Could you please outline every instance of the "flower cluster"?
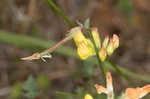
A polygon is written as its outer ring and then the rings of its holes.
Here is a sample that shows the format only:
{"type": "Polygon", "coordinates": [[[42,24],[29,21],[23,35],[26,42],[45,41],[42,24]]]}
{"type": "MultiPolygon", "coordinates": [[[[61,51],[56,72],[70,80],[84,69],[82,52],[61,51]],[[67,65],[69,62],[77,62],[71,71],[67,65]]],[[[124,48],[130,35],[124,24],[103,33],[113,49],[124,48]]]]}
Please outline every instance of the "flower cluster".
{"type": "MultiPolygon", "coordinates": [[[[127,88],[125,91],[125,96],[119,99],[140,99],[149,93],[150,93],[150,85],[146,85],[146,86],[139,88],[141,87],[133,88],[127,88]]],[[[114,95],[112,81],[111,73],[109,72],[107,72],[107,88],[104,88],[103,86],[96,84],[95,86],[98,93],[99,94],[103,93],[107,94],[107,99],[114,99],[114,95]]]]}
{"type": "MultiPolygon", "coordinates": [[[[91,28],[91,32],[94,39],[94,41],[96,45],[97,49],[99,49],[99,57],[103,63],[107,57],[107,55],[109,56],[113,54],[111,53],[113,53],[115,49],[119,47],[119,37],[115,34],[114,33],[112,38],[109,38],[109,36],[106,36],[102,44],[101,43],[101,39],[100,39],[98,30],[95,26],[94,28],[91,28]]],[[[70,32],[74,34],[73,38],[77,47],[77,52],[81,59],[85,60],[86,59],[90,56],[91,56],[95,55],[95,51],[94,46],[91,40],[90,39],[85,37],[82,31],[82,28],[80,27],[76,27],[72,29],[71,30],[70,32]]]]}

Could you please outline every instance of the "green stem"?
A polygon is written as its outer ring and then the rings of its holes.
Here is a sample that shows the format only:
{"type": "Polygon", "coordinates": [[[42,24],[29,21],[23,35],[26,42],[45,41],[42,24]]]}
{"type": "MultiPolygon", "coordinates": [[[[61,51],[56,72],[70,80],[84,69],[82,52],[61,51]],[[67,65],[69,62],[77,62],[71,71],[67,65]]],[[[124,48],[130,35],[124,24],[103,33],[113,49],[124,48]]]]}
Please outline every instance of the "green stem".
{"type": "Polygon", "coordinates": [[[66,22],[72,27],[75,27],[75,24],[72,23],[70,19],[66,16],[64,14],[61,10],[62,9],[60,9],[54,4],[52,0],[48,0],[48,2],[53,9],[60,15],[61,15],[66,22]]]}
{"type": "Polygon", "coordinates": [[[91,29],[87,29],[91,38],[92,42],[93,43],[96,54],[96,57],[98,61],[98,65],[102,73],[102,74],[104,81],[105,87],[106,85],[106,69],[101,61],[99,57],[99,50],[96,45],[96,43],[92,34],[92,33],[91,29]]]}

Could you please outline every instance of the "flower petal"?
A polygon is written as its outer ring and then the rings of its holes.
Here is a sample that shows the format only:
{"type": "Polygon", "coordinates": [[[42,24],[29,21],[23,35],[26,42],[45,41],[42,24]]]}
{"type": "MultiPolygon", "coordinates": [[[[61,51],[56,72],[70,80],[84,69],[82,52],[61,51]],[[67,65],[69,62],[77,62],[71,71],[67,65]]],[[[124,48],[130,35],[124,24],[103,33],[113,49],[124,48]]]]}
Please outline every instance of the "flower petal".
{"type": "Polygon", "coordinates": [[[147,85],[141,88],[143,89],[142,92],[140,94],[139,98],[141,98],[148,94],[150,91],[150,85],[147,85]]]}
{"type": "Polygon", "coordinates": [[[101,46],[101,44],[100,39],[98,31],[99,30],[95,27],[92,28],[92,33],[94,40],[96,44],[96,46],[99,50],[101,46]]]}
{"type": "Polygon", "coordinates": [[[90,41],[86,39],[86,40],[81,41],[78,46],[77,51],[77,52],[81,59],[83,59],[83,60],[94,54],[94,49],[89,46],[90,44],[89,43],[90,41]]]}
{"type": "Polygon", "coordinates": [[[112,39],[111,38],[109,44],[107,48],[107,53],[109,56],[112,55],[113,51],[114,53],[114,44],[112,39]]]}
{"type": "Polygon", "coordinates": [[[104,49],[105,48],[106,49],[109,43],[109,36],[107,34],[103,42],[104,49]]]}
{"type": "Polygon", "coordinates": [[[147,85],[141,88],[137,87],[138,88],[127,88],[125,94],[126,92],[126,99],[138,99],[143,97],[149,93],[150,91],[150,85],[147,85]]]}
{"type": "Polygon", "coordinates": [[[115,49],[119,47],[119,37],[115,34],[113,34],[113,36],[114,48],[115,49]]]}
{"type": "Polygon", "coordinates": [[[142,89],[138,87],[139,88],[127,88],[125,92],[126,94],[126,99],[139,99],[140,94],[142,91],[142,89]]]}
{"type": "Polygon", "coordinates": [[[112,77],[110,72],[107,72],[107,80],[106,78],[107,82],[107,89],[109,92],[113,92],[112,77]]]}
{"type": "Polygon", "coordinates": [[[100,94],[105,93],[105,94],[109,93],[107,91],[107,89],[100,85],[96,84],[95,85],[96,89],[99,95],[100,94]]]}
{"type": "Polygon", "coordinates": [[[81,27],[76,27],[72,29],[71,29],[70,33],[72,33],[74,35],[73,38],[75,42],[76,46],[78,46],[80,42],[86,39],[86,38],[83,34],[81,30],[81,27]]]}
{"type": "Polygon", "coordinates": [[[105,61],[107,54],[105,49],[103,45],[102,46],[102,47],[100,51],[99,52],[99,57],[103,63],[105,61]]]}
{"type": "Polygon", "coordinates": [[[107,72],[107,79],[106,77],[107,83],[107,88],[108,94],[107,95],[108,99],[114,99],[114,95],[112,81],[112,77],[110,72],[107,72]]]}

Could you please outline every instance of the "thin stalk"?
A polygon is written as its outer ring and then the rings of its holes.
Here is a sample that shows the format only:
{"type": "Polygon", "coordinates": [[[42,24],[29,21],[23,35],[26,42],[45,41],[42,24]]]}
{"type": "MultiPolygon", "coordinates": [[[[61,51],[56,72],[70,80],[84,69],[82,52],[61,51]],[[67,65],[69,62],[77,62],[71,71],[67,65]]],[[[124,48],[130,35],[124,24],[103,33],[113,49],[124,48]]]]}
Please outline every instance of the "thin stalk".
{"type": "Polygon", "coordinates": [[[88,29],[89,34],[91,38],[92,42],[93,43],[96,54],[96,57],[98,61],[98,65],[102,73],[102,78],[103,76],[105,87],[106,85],[106,69],[101,61],[99,57],[99,50],[96,46],[96,44],[94,38],[92,34],[91,29],[88,29]]]}
{"type": "Polygon", "coordinates": [[[48,2],[53,9],[60,15],[61,15],[66,22],[72,27],[75,27],[75,24],[72,23],[70,19],[66,16],[64,14],[61,9],[60,9],[54,4],[52,0],[48,0],[48,2]]]}
{"type": "Polygon", "coordinates": [[[72,39],[72,36],[68,36],[66,37],[57,43],[53,46],[40,53],[40,56],[43,56],[48,54],[54,51],[55,50],[57,50],[55,49],[62,45],[69,40],[72,39]]]}

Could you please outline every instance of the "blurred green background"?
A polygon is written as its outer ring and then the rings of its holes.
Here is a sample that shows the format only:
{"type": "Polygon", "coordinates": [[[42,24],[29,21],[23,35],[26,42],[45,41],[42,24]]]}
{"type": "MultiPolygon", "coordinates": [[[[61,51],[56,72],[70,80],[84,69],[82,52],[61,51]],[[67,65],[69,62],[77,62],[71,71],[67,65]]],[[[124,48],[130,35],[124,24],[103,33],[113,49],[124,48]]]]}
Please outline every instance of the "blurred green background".
{"type": "MultiPolygon", "coordinates": [[[[52,52],[53,58],[51,59],[47,59],[47,62],[43,62],[42,60],[28,61],[23,61],[19,58],[25,57],[31,55],[35,52],[40,52],[49,47],[53,45],[57,42],[64,38],[70,28],[70,27],[64,20],[49,4],[47,0],[1,0],[0,5],[0,99],[69,99],[83,99],[84,94],[88,92],[92,94],[96,99],[101,96],[96,94],[94,86],[95,83],[103,84],[103,80],[100,71],[96,65],[96,62],[82,61],[79,60],[76,54],[76,49],[75,45],[72,40],[66,43],[65,42],[65,46],[58,48],[53,54],[52,52]]],[[[150,16],[150,10],[149,6],[150,2],[149,0],[52,0],[74,23],[77,21],[84,22],[85,18],[90,18],[92,26],[98,27],[102,40],[106,34],[111,34],[115,33],[119,35],[120,39],[120,46],[111,57],[111,59],[114,63],[135,73],[148,78],[141,79],[137,77],[135,78],[130,76],[132,80],[136,83],[136,86],[143,86],[150,83],[150,77],[149,79],[150,71],[150,16]]],[[[117,96],[123,92],[128,87],[132,87],[117,73],[112,71],[113,81],[114,88],[117,96]]],[[[149,99],[148,96],[144,99],[149,99]]]]}

